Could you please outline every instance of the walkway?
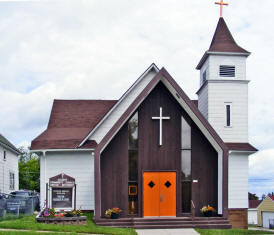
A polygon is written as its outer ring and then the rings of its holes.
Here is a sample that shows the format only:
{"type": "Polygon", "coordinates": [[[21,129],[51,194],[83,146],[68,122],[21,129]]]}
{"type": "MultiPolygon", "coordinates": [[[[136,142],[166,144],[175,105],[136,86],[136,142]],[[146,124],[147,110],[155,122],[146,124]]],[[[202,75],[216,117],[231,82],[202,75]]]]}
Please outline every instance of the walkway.
{"type": "Polygon", "coordinates": [[[136,230],[136,231],[138,234],[139,235],[183,235],[181,234],[188,235],[196,235],[200,234],[193,229],[191,228],[187,229],[189,228],[185,229],[145,229],[141,230],[141,229],[136,230]]]}

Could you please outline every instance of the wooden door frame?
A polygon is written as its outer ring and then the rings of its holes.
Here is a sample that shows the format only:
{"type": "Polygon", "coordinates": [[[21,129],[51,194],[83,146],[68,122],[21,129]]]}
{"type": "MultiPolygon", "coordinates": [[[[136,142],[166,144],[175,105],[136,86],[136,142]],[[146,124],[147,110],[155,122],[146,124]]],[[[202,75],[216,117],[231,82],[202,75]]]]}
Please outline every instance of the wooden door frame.
{"type": "MultiPolygon", "coordinates": [[[[178,214],[177,209],[178,203],[180,204],[178,200],[178,189],[177,191],[178,183],[178,178],[180,175],[178,174],[178,170],[142,170],[141,177],[141,185],[139,186],[138,197],[138,203],[140,206],[138,207],[139,211],[139,217],[144,217],[143,212],[143,177],[144,173],[149,172],[175,172],[176,176],[176,194],[175,192],[176,198],[176,217],[178,217],[178,214]]],[[[179,190],[180,192],[181,194],[181,190],[179,190]]]]}

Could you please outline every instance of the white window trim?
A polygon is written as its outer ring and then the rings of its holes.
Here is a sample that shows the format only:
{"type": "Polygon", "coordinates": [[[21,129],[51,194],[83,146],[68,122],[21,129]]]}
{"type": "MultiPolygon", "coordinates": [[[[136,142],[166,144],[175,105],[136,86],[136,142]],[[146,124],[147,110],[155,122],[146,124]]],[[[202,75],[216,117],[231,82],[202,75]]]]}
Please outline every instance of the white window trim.
{"type": "Polygon", "coordinates": [[[224,118],[225,116],[224,121],[224,127],[227,128],[232,128],[233,126],[232,118],[233,114],[233,107],[232,102],[224,102],[224,118]],[[227,126],[227,119],[226,106],[229,105],[230,105],[230,126],[227,126]]]}
{"type": "Polygon", "coordinates": [[[3,161],[6,161],[7,159],[7,151],[5,150],[3,150],[3,161]]]}
{"type": "Polygon", "coordinates": [[[15,190],[15,173],[13,171],[9,171],[9,190],[15,190]],[[13,188],[11,188],[11,174],[13,174],[13,188]]]}

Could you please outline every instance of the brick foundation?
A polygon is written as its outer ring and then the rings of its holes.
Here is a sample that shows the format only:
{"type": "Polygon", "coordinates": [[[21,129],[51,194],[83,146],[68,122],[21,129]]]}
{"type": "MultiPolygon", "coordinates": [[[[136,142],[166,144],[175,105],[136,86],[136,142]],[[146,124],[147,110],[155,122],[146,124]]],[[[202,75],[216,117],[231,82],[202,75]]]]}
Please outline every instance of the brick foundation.
{"type": "Polygon", "coordinates": [[[232,226],[232,228],[248,229],[248,218],[247,209],[229,209],[228,212],[228,218],[232,226]]]}

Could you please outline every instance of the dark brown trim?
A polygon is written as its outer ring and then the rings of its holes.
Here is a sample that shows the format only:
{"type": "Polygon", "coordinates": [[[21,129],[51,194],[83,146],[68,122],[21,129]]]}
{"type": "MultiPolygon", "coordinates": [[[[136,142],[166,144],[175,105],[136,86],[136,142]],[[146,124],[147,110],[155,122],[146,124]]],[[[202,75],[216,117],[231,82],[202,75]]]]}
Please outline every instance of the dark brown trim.
{"type": "Polygon", "coordinates": [[[165,68],[162,68],[161,70],[163,74],[163,75],[173,87],[182,98],[191,110],[197,117],[217,143],[222,149],[223,150],[227,150],[227,147],[220,137],[217,133],[205,118],[199,110],[193,103],[180,87],[167,71],[166,72],[165,68]]]}
{"type": "Polygon", "coordinates": [[[133,102],[109,131],[98,145],[95,150],[95,219],[99,219],[101,215],[101,203],[100,174],[100,155],[106,145],[113,137],[118,131],[120,127],[124,124],[127,119],[138,106],[145,98],[150,92],[157,84],[163,76],[171,85],[181,97],[187,105],[214,139],[223,151],[223,213],[225,217],[227,217],[228,209],[227,211],[228,203],[228,151],[227,147],[219,136],[204,117],[195,105],[189,98],[175,81],[165,69],[166,68],[162,68],[154,77],[133,102]]]}
{"type": "Polygon", "coordinates": [[[223,155],[223,166],[222,173],[223,171],[222,188],[222,207],[223,217],[228,218],[228,150],[224,150],[223,155]]]}

